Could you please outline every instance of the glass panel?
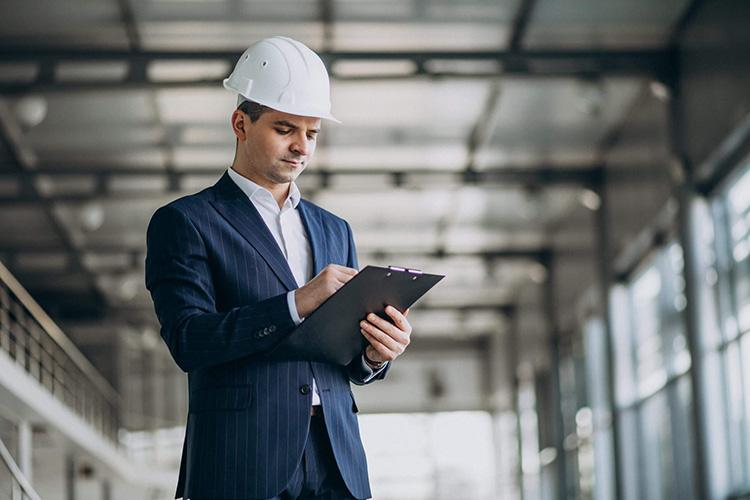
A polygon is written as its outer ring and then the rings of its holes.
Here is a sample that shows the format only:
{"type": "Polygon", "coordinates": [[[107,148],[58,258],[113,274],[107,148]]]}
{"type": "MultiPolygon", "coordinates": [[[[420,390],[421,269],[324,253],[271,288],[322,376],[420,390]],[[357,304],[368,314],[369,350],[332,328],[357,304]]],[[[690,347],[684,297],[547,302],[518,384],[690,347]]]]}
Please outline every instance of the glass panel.
{"type": "Polygon", "coordinates": [[[750,169],[747,169],[740,179],[729,188],[727,195],[728,220],[730,232],[731,250],[734,272],[734,288],[739,328],[742,333],[750,330],[750,169]]]}
{"type": "MultiPolygon", "coordinates": [[[[590,412],[593,430],[593,485],[589,486],[594,498],[601,499],[613,498],[613,467],[611,413],[609,406],[608,390],[607,355],[604,335],[606,334],[601,319],[593,318],[586,322],[584,326],[584,335],[588,397],[591,408],[590,412]]],[[[582,426],[585,414],[581,409],[577,418],[577,423],[582,426]]],[[[582,481],[584,469],[581,465],[582,481]]],[[[581,490],[587,491],[582,483],[581,490]]]]}
{"type": "Polygon", "coordinates": [[[699,246],[697,250],[701,269],[697,277],[699,307],[702,312],[700,319],[700,351],[704,352],[715,349],[721,344],[722,338],[721,332],[722,302],[719,295],[720,290],[719,269],[717,246],[719,240],[716,229],[721,230],[719,220],[713,221],[710,204],[702,199],[693,204],[695,218],[696,230],[699,246]]]}
{"type": "Polygon", "coordinates": [[[659,296],[662,290],[662,280],[657,267],[649,266],[634,282],[631,288],[631,305],[630,309],[634,324],[632,332],[635,343],[636,375],[639,382],[639,394],[646,395],[654,392],[664,384],[666,380],[662,351],[662,340],[659,334],[659,296]]]}
{"type": "Polygon", "coordinates": [[[635,278],[630,288],[630,306],[629,314],[633,321],[632,333],[635,343],[635,352],[636,372],[640,397],[647,397],[662,388],[670,377],[685,373],[690,368],[690,357],[687,348],[682,312],[687,305],[684,293],[685,283],[683,275],[684,261],[681,247],[673,242],[658,253],[652,260],[635,278]]]}
{"type": "Polygon", "coordinates": [[[672,476],[671,472],[672,450],[672,438],[670,430],[669,409],[664,392],[660,392],[644,402],[640,412],[639,422],[641,430],[641,437],[640,462],[644,493],[643,498],[655,500],[666,498],[672,498],[671,493],[672,476]]]}
{"type": "Polygon", "coordinates": [[[642,484],[640,478],[638,449],[639,439],[637,415],[636,410],[623,410],[618,413],[618,427],[619,441],[621,445],[620,460],[620,470],[624,492],[624,496],[625,500],[640,500],[647,497],[641,496],[642,484]]]}
{"type": "Polygon", "coordinates": [[[733,342],[727,348],[725,354],[725,370],[727,397],[727,422],[729,439],[731,480],[732,484],[737,485],[742,484],[743,478],[743,453],[741,436],[744,436],[743,419],[743,406],[742,379],[740,355],[740,350],[737,342],[733,342]]]}
{"type": "Polygon", "coordinates": [[[744,411],[743,415],[745,436],[744,437],[745,455],[746,459],[744,465],[744,479],[746,484],[750,479],[750,460],[747,459],[750,457],[750,398],[748,394],[748,388],[750,388],[750,334],[742,335],[741,342],[741,359],[743,375],[744,397],[744,411]]]}
{"type": "Polygon", "coordinates": [[[627,290],[624,286],[618,285],[612,288],[610,298],[610,312],[612,324],[612,332],[615,355],[615,396],[618,407],[627,406],[637,397],[633,361],[633,342],[632,342],[627,290]]]}
{"type": "Polygon", "coordinates": [[[668,389],[669,403],[671,411],[671,427],[673,460],[674,464],[672,471],[673,475],[667,486],[671,485],[671,498],[695,498],[693,479],[693,444],[692,421],[692,387],[690,377],[682,376],[668,389]]]}

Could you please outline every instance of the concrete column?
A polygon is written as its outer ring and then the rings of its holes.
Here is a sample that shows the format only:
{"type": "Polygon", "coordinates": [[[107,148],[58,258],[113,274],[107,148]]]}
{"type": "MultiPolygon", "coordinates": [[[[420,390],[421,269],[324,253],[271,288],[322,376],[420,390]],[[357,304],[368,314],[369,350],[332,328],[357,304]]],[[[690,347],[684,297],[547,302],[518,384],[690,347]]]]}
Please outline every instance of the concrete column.
{"type": "Polygon", "coordinates": [[[621,452],[618,417],[615,392],[616,388],[615,354],[610,307],[610,289],[613,283],[613,258],[608,229],[609,208],[606,186],[606,171],[597,190],[600,198],[600,207],[595,213],[595,219],[594,226],[597,256],[595,260],[601,314],[607,366],[607,395],[611,419],[613,483],[614,500],[621,500],[625,497],[621,466],[621,452]]]}
{"type": "MultiPolygon", "coordinates": [[[[493,498],[502,498],[510,500],[517,500],[510,491],[520,490],[520,486],[513,483],[516,479],[515,470],[516,451],[508,441],[509,435],[507,423],[509,414],[514,408],[514,395],[512,387],[514,357],[510,352],[508,348],[510,341],[510,327],[493,332],[489,340],[487,352],[487,372],[489,376],[487,381],[488,397],[488,406],[492,414],[494,454],[496,461],[496,470],[495,493],[493,498]]],[[[498,314],[502,314],[504,318],[504,324],[510,326],[516,309],[512,307],[504,307],[497,310],[498,314]]]]}
{"type": "Polygon", "coordinates": [[[517,313],[515,309],[509,316],[509,323],[510,325],[506,348],[508,353],[508,375],[511,386],[511,396],[512,406],[516,416],[516,449],[517,455],[516,459],[515,484],[517,488],[519,500],[524,500],[523,458],[521,412],[519,401],[519,387],[520,383],[518,373],[518,362],[519,358],[518,335],[519,337],[517,313]]]}
{"type": "Polygon", "coordinates": [[[551,427],[553,431],[556,454],[557,496],[560,500],[567,500],[566,458],[564,446],[564,423],[562,411],[562,402],[560,380],[560,334],[556,319],[555,288],[555,277],[554,260],[551,255],[547,255],[543,263],[547,269],[547,281],[544,285],[544,311],[551,353],[550,382],[553,400],[552,405],[553,421],[551,427]]]}
{"type": "Polygon", "coordinates": [[[101,500],[111,500],[112,496],[112,489],[110,480],[104,477],[102,480],[101,500]]]}
{"type": "Polygon", "coordinates": [[[68,453],[65,457],[65,500],[76,500],[76,458],[72,453],[68,453]]]}
{"type": "MultiPolygon", "coordinates": [[[[695,220],[694,203],[698,195],[695,185],[693,168],[687,157],[682,126],[683,116],[680,100],[679,86],[676,80],[670,84],[671,95],[667,102],[669,138],[676,195],[679,203],[678,218],[679,240],[683,250],[686,306],[683,311],[685,321],[687,345],[691,358],[690,376],[692,393],[692,432],[694,437],[693,450],[693,473],[696,498],[710,498],[709,479],[711,475],[710,464],[706,457],[712,444],[707,437],[710,431],[707,427],[707,420],[704,404],[708,400],[706,383],[704,357],[702,350],[702,334],[701,327],[704,314],[700,297],[700,279],[702,268],[698,251],[700,240],[695,220]]],[[[679,76],[679,67],[676,72],[679,76]]]]}
{"type": "Polygon", "coordinates": [[[22,473],[31,484],[33,484],[33,472],[32,467],[33,449],[32,430],[30,422],[23,420],[18,423],[18,451],[19,467],[22,473]]]}

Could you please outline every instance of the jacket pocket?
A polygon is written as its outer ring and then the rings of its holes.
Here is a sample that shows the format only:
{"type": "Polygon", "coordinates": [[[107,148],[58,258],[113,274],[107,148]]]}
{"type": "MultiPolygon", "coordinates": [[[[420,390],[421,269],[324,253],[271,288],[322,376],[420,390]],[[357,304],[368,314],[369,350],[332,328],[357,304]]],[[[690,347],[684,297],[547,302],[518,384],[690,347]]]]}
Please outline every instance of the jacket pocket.
{"type": "Polygon", "coordinates": [[[250,407],[252,400],[252,390],[251,386],[227,386],[225,387],[210,387],[198,389],[190,394],[189,401],[189,408],[190,412],[213,411],[241,410],[250,407]]]}

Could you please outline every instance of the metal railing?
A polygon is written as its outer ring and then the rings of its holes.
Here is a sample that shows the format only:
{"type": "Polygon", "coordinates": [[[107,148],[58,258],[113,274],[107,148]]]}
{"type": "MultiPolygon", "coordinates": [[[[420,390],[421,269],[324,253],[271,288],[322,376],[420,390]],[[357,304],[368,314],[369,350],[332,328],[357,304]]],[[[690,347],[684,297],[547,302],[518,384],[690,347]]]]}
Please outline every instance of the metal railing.
{"type": "Polygon", "coordinates": [[[0,350],[4,352],[53,395],[80,416],[89,424],[113,442],[117,443],[119,397],[113,388],[83,355],[4,266],[0,262],[0,350]]]}
{"type": "Polygon", "coordinates": [[[1,439],[0,442],[0,500],[42,500],[36,492],[21,471],[13,459],[11,454],[1,439]]]}

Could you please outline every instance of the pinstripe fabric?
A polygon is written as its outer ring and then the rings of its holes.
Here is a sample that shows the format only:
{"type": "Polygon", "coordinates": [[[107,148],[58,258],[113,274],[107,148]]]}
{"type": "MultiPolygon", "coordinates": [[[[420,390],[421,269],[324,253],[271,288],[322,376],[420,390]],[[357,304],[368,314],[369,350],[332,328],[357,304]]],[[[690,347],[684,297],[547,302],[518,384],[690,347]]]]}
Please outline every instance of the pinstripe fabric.
{"type": "MultiPolygon", "coordinates": [[[[264,360],[263,355],[294,328],[284,295],[297,286],[285,259],[258,212],[226,173],[215,185],[201,192],[175,201],[156,211],[149,225],[147,237],[146,279],[161,326],[161,334],[177,364],[188,373],[190,396],[186,436],[176,496],[218,499],[272,498],[285,488],[301,459],[310,421],[311,391],[300,388],[312,385],[313,375],[319,389],[332,449],[344,481],[355,498],[368,498],[370,494],[365,455],[362,447],[350,382],[361,384],[368,375],[358,358],[347,367],[312,362],[264,360]]],[[[357,268],[356,252],[348,223],[303,199],[298,207],[311,244],[315,275],[330,262],[357,268]]],[[[385,370],[371,380],[385,377],[385,370]]]]}

